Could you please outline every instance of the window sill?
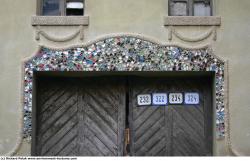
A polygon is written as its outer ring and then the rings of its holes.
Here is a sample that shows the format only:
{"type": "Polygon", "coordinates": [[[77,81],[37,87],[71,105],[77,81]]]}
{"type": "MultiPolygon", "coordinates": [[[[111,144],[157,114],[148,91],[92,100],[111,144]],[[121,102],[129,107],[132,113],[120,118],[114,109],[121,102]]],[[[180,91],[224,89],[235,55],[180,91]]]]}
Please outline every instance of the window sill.
{"type": "Polygon", "coordinates": [[[31,25],[34,26],[80,26],[80,25],[84,26],[88,26],[89,24],[89,16],[32,16],[31,19],[31,25]]]}
{"type": "Polygon", "coordinates": [[[221,17],[217,16],[165,16],[164,19],[164,25],[167,26],[220,26],[221,24],[221,17]]]}

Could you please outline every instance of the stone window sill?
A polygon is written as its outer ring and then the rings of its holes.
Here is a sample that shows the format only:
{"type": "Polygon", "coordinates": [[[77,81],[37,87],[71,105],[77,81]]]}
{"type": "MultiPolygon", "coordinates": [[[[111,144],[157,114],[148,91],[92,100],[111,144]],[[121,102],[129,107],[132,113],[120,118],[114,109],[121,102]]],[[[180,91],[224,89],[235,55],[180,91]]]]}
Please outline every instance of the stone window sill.
{"type": "Polygon", "coordinates": [[[31,19],[31,25],[34,26],[88,26],[89,24],[89,16],[32,16],[31,19]]]}
{"type": "Polygon", "coordinates": [[[164,25],[167,26],[220,26],[221,24],[221,17],[217,16],[165,16],[164,19],[164,25]]]}

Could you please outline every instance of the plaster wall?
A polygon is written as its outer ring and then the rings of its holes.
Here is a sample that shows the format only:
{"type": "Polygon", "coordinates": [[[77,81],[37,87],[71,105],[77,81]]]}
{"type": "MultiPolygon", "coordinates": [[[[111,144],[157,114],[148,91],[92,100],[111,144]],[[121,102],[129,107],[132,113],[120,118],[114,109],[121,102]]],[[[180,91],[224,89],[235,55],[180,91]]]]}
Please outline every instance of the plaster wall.
{"type": "MultiPolygon", "coordinates": [[[[89,16],[89,25],[84,27],[84,39],[82,42],[77,35],[73,40],[65,42],[56,42],[48,40],[42,36],[38,42],[35,38],[36,29],[31,24],[31,16],[36,14],[36,0],[1,0],[0,11],[0,53],[1,57],[0,62],[0,117],[0,155],[10,155],[14,150],[16,155],[30,155],[30,143],[24,142],[17,149],[18,139],[21,133],[20,129],[22,118],[22,61],[33,55],[37,52],[39,45],[55,48],[63,48],[77,44],[82,44],[108,34],[123,33],[131,33],[140,34],[168,44],[177,44],[188,47],[195,47],[211,45],[215,54],[224,60],[228,60],[229,64],[229,95],[230,123],[230,129],[231,139],[217,140],[214,144],[214,155],[250,155],[250,119],[249,115],[250,111],[249,101],[250,89],[250,74],[249,69],[250,53],[248,55],[250,38],[250,19],[249,15],[250,1],[246,0],[237,1],[233,0],[214,0],[214,15],[221,16],[221,26],[217,27],[217,41],[213,40],[212,36],[197,42],[188,42],[181,40],[174,36],[171,42],[168,38],[169,27],[164,26],[163,16],[167,16],[168,10],[168,0],[109,0],[86,0],[86,9],[85,13],[89,16]],[[227,150],[229,142],[231,146],[232,150],[227,150]]],[[[52,36],[61,37],[69,35],[73,33],[77,30],[78,26],[42,26],[41,29],[52,36]]],[[[208,26],[179,26],[174,29],[186,37],[196,37],[212,28],[208,26]]]]}

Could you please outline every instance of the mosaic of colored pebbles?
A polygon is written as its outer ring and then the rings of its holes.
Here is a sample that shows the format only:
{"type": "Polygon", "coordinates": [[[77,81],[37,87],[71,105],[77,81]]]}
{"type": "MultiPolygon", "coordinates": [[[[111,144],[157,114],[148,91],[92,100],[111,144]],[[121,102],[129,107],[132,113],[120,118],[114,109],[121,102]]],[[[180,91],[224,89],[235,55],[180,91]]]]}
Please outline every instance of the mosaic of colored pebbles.
{"type": "Polygon", "coordinates": [[[32,90],[33,72],[36,71],[214,71],[216,76],[216,138],[223,138],[225,134],[224,116],[224,63],[220,60],[209,53],[209,49],[190,50],[172,46],[164,46],[137,38],[133,37],[115,37],[104,39],[84,47],[80,47],[64,50],[54,50],[43,48],[40,51],[37,55],[25,63],[24,94],[24,120],[23,137],[29,141],[31,138],[32,125],[31,127],[32,99],[32,90]]]}

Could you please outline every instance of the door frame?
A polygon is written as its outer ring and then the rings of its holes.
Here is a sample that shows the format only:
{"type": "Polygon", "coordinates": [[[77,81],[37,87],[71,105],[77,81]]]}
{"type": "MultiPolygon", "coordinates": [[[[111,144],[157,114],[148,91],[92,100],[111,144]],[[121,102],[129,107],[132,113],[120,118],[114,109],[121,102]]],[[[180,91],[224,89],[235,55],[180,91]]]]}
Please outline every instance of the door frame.
{"type": "MultiPolygon", "coordinates": [[[[188,71],[174,71],[176,72],[170,71],[111,71],[113,72],[107,71],[103,72],[91,71],[93,72],[85,71],[80,72],[72,71],[68,72],[52,71],[37,71],[33,73],[33,88],[32,93],[33,97],[32,102],[32,132],[31,137],[34,138],[36,137],[36,119],[37,97],[36,99],[37,91],[37,80],[41,77],[64,77],[71,78],[78,77],[82,78],[91,77],[100,77],[105,76],[120,77],[124,77],[139,76],[153,78],[155,77],[160,78],[168,78],[195,77],[208,77],[212,78],[213,87],[212,92],[212,98],[213,102],[212,103],[213,113],[212,115],[214,116],[212,121],[213,137],[213,144],[212,142],[213,152],[212,152],[214,155],[214,146],[216,130],[215,119],[216,121],[216,105],[214,101],[215,99],[215,92],[216,94],[215,87],[215,72],[211,71],[194,71],[196,72],[188,71]]],[[[31,146],[31,155],[35,155],[36,153],[36,139],[32,139],[31,146]]],[[[123,142],[123,153],[124,155],[126,149],[124,139],[123,142]]],[[[130,140],[130,145],[131,143],[131,138],[130,140]]],[[[129,106],[131,106],[130,103],[129,106]]],[[[131,133],[130,136],[132,136],[131,133]]]]}

